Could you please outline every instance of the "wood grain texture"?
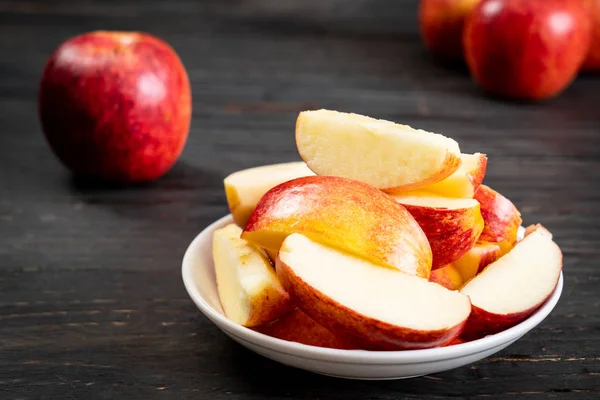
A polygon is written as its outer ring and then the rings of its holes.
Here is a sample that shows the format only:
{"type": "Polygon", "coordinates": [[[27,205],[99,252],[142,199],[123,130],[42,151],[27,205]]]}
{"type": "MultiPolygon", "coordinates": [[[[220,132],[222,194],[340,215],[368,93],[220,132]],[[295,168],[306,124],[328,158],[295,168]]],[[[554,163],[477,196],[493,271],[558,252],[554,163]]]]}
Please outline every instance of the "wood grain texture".
{"type": "Polygon", "coordinates": [[[597,399],[600,395],[600,207],[600,112],[600,77],[582,76],[558,99],[535,105],[501,102],[482,95],[463,70],[438,66],[425,52],[417,34],[416,1],[368,0],[302,0],[150,1],[0,1],[0,297],[0,399],[164,399],[307,399],[392,398],[597,399]],[[483,151],[490,158],[485,182],[513,200],[523,214],[524,224],[540,222],[553,232],[564,253],[565,292],[553,314],[536,329],[505,350],[471,366],[408,381],[386,382],[339,381],[287,368],[250,353],[231,341],[199,313],[187,296],[180,278],[180,260],[189,242],[204,227],[227,212],[222,179],[235,170],[261,164],[299,160],[293,139],[293,127],[298,111],[320,107],[363,113],[443,133],[457,139],[465,152],[483,151]],[[73,35],[95,29],[149,30],[171,43],[187,66],[193,88],[193,119],[189,140],[179,163],[167,176],[149,186],[117,190],[74,179],[56,160],[43,139],[37,117],[37,86],[46,58],[59,43],[73,35]]]}

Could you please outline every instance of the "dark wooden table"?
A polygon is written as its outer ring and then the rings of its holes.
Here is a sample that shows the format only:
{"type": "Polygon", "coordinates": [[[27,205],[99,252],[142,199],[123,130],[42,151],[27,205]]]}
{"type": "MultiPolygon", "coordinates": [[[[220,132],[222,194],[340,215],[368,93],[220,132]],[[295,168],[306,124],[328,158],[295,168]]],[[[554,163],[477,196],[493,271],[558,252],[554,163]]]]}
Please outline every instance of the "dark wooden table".
{"type": "Polygon", "coordinates": [[[371,0],[221,1],[40,1],[0,1],[0,399],[238,399],[391,398],[594,399],[600,398],[600,188],[600,78],[580,77],[559,99],[536,105],[501,102],[482,95],[465,72],[438,66],[423,49],[417,32],[416,1],[371,0]],[[512,199],[522,212],[525,223],[541,222],[550,229],[564,252],[565,290],[558,306],[549,318],[518,342],[486,360],[459,369],[407,381],[357,382],[323,377],[285,367],[250,353],[226,337],[199,312],[184,292],[179,264],[186,246],[199,231],[227,212],[222,180],[228,173],[245,167],[299,159],[292,135],[298,111],[318,107],[358,112],[443,133],[457,139],[465,152],[482,151],[490,156],[486,182],[512,199]],[[95,29],[145,30],[166,39],[178,51],[188,69],[193,87],[193,118],[189,140],[180,161],[168,175],[148,187],[112,189],[76,180],[59,164],[44,141],[37,118],[36,97],[41,70],[50,52],[69,36],[95,29]]]}

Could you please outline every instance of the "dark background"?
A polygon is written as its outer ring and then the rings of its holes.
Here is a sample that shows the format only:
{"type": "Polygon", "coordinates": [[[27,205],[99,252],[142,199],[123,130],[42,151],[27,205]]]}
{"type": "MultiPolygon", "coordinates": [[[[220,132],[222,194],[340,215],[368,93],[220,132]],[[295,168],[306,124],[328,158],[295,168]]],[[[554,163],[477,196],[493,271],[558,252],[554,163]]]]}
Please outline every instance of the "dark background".
{"type": "Polygon", "coordinates": [[[557,99],[539,104],[502,102],[483,95],[464,70],[438,66],[424,49],[417,31],[416,1],[373,0],[265,1],[36,1],[0,1],[0,399],[109,399],[116,398],[307,399],[390,398],[598,399],[600,388],[599,200],[600,156],[600,77],[581,77],[557,99]],[[464,152],[485,152],[490,160],[485,182],[512,199],[522,212],[525,224],[540,222],[552,231],[564,254],[565,290],[557,308],[547,320],[511,347],[471,366],[408,381],[356,382],[323,377],[287,368],[252,354],[230,340],[200,314],[186,294],[180,276],[180,262],[187,245],[205,226],[228,212],[221,180],[230,172],[251,166],[299,159],[292,135],[298,111],[318,107],[358,112],[442,133],[458,140],[464,152]],[[37,116],[37,87],[45,61],[54,48],[73,35],[96,29],[143,30],[163,38],[175,48],[187,67],[193,88],[193,119],[188,143],[177,165],[164,178],[148,186],[116,190],[73,179],[51,153],[42,136],[37,116]]]}

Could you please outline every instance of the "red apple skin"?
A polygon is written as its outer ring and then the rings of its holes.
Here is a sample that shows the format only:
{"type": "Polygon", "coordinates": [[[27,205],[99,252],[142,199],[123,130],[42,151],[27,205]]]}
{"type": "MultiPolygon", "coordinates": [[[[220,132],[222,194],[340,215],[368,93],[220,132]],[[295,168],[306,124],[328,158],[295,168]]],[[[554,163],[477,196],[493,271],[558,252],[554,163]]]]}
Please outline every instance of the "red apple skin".
{"type": "Polygon", "coordinates": [[[355,312],[308,285],[298,277],[292,269],[277,257],[276,266],[277,274],[283,287],[306,314],[323,326],[334,333],[353,338],[358,343],[362,349],[375,351],[396,350],[421,349],[444,346],[457,338],[463,330],[466,320],[454,326],[444,330],[424,331],[409,329],[403,329],[355,312]]]}
{"type": "Polygon", "coordinates": [[[503,254],[509,251],[515,244],[517,240],[518,229],[521,226],[522,220],[520,213],[513,203],[507,198],[488,186],[482,184],[475,193],[474,198],[480,202],[481,208],[481,212],[484,222],[484,228],[478,240],[485,241],[499,244],[503,254]]]}
{"type": "Polygon", "coordinates": [[[517,313],[503,315],[489,312],[472,304],[471,313],[460,336],[463,340],[468,341],[479,339],[483,337],[501,332],[514,326],[526,319],[540,307],[547,299],[546,298],[535,306],[528,310],[517,313]]]}
{"type": "Polygon", "coordinates": [[[591,42],[587,56],[582,67],[583,71],[594,72],[600,72],[600,0],[585,0],[585,1],[592,24],[592,37],[591,42]]]}
{"type": "Polygon", "coordinates": [[[430,245],[425,234],[415,219],[403,206],[381,191],[372,186],[362,182],[340,177],[315,175],[293,179],[278,185],[265,193],[248,219],[241,237],[262,247],[268,247],[262,240],[266,231],[272,237],[274,232],[279,236],[276,248],[271,248],[273,254],[287,235],[296,232],[303,233],[317,241],[339,248],[383,265],[425,278],[430,276],[432,254],[430,245]]]}
{"type": "Polygon", "coordinates": [[[461,344],[467,342],[461,337],[457,337],[451,342],[441,347],[446,347],[461,344]]]}
{"type": "Polygon", "coordinates": [[[426,46],[438,59],[446,61],[463,61],[463,48],[462,39],[465,20],[468,15],[480,0],[420,0],[418,13],[420,32],[421,36],[426,46]]]}
{"type": "Polygon", "coordinates": [[[343,335],[335,334],[318,323],[297,307],[296,309],[274,321],[268,324],[253,328],[258,332],[280,339],[318,347],[338,349],[360,349],[361,347],[351,338],[343,335]]]}
{"type": "Polygon", "coordinates": [[[479,207],[466,210],[462,209],[448,209],[417,206],[401,203],[416,220],[429,240],[433,257],[431,270],[446,266],[466,254],[474,245],[480,236],[484,227],[484,221],[479,207]]]}
{"type": "Polygon", "coordinates": [[[500,97],[531,101],[545,100],[556,96],[574,80],[588,52],[591,38],[591,25],[582,1],[548,0],[541,1],[521,0],[484,0],[475,7],[467,19],[463,39],[465,58],[474,81],[487,92],[500,97]]]}
{"type": "Polygon", "coordinates": [[[39,88],[38,110],[43,132],[52,150],[62,163],[75,174],[102,180],[123,183],[150,181],[163,176],[176,162],[186,143],[191,120],[191,88],[185,68],[175,51],[162,40],[142,32],[95,31],[73,37],[60,45],[50,56],[44,69],[39,88]]]}

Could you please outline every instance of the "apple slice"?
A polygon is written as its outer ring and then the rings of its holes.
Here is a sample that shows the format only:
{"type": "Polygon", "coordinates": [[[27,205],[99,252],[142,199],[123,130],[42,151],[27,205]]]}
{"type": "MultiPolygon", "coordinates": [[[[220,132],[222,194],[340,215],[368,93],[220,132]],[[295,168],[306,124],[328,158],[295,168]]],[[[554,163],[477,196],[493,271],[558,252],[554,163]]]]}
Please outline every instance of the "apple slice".
{"type": "Polygon", "coordinates": [[[432,270],[451,263],[465,254],[477,241],[484,227],[484,223],[480,210],[480,205],[477,200],[464,198],[449,198],[425,192],[414,191],[409,194],[390,194],[392,198],[404,206],[416,220],[428,238],[433,253],[432,270]]]}
{"type": "Polygon", "coordinates": [[[516,243],[518,230],[522,222],[521,214],[512,202],[507,198],[488,186],[482,184],[475,193],[474,198],[480,202],[481,206],[481,213],[485,223],[484,228],[480,237],[480,241],[491,242],[499,244],[504,254],[510,250],[516,243]]]}
{"type": "Polygon", "coordinates": [[[445,287],[450,290],[456,290],[460,289],[464,285],[464,281],[461,275],[457,269],[453,264],[448,264],[442,267],[431,271],[429,281],[437,283],[445,287]]]}
{"type": "Polygon", "coordinates": [[[343,335],[335,334],[315,321],[300,309],[298,308],[270,323],[254,328],[258,332],[280,339],[304,344],[314,346],[338,349],[360,349],[360,346],[350,337],[343,335]]]}
{"type": "Polygon", "coordinates": [[[458,170],[444,180],[425,186],[420,190],[436,193],[446,197],[469,198],[473,198],[476,190],[482,183],[486,173],[487,167],[487,158],[486,154],[476,153],[474,154],[461,154],[461,164],[458,170]]]}
{"type": "Polygon", "coordinates": [[[470,297],[473,309],[462,336],[468,339],[478,338],[491,334],[497,333],[513,326],[524,320],[546,301],[557,285],[562,269],[562,253],[559,247],[553,240],[552,234],[539,224],[536,229],[516,244],[512,250],[487,267],[461,289],[462,293],[470,297]]]}
{"type": "Polygon", "coordinates": [[[500,258],[502,254],[500,246],[496,243],[482,242],[478,242],[464,255],[453,263],[465,282],[467,282],[483,270],[486,266],[500,258]]]}
{"type": "Polygon", "coordinates": [[[340,177],[326,176],[311,176],[294,179],[283,183],[270,190],[262,197],[248,221],[242,234],[243,238],[273,253],[277,252],[286,236],[293,233],[301,233],[315,240],[371,260],[376,263],[428,278],[430,273],[432,256],[430,245],[422,229],[406,209],[383,192],[365,183],[340,177]]]}
{"type": "Polygon", "coordinates": [[[424,349],[443,345],[452,341],[459,335],[470,312],[469,298],[457,291],[451,291],[435,283],[429,282],[425,279],[396,270],[380,267],[365,260],[318,243],[300,234],[292,234],[285,239],[278,254],[276,265],[277,273],[283,286],[306,314],[333,332],[353,337],[368,349],[394,350],[403,349],[424,349]]]}
{"type": "Polygon", "coordinates": [[[321,109],[313,111],[304,111],[299,114],[296,124],[296,142],[299,153],[310,169],[319,175],[339,176],[361,181],[381,189],[412,189],[439,181],[449,176],[457,170],[461,163],[459,146],[456,141],[442,135],[415,129],[408,126],[355,114],[321,109]]]}
{"type": "Polygon", "coordinates": [[[290,297],[280,284],[274,269],[263,252],[255,246],[240,238],[242,231],[236,224],[230,224],[215,231],[213,235],[213,255],[218,293],[221,304],[227,317],[240,325],[250,327],[268,323],[293,309],[290,297]]]}
{"type": "Polygon", "coordinates": [[[316,175],[306,165],[303,161],[259,166],[238,171],[227,176],[224,180],[224,184],[227,202],[234,221],[237,225],[243,228],[259,200],[266,192],[275,186],[288,180],[298,177],[316,175]]]}

